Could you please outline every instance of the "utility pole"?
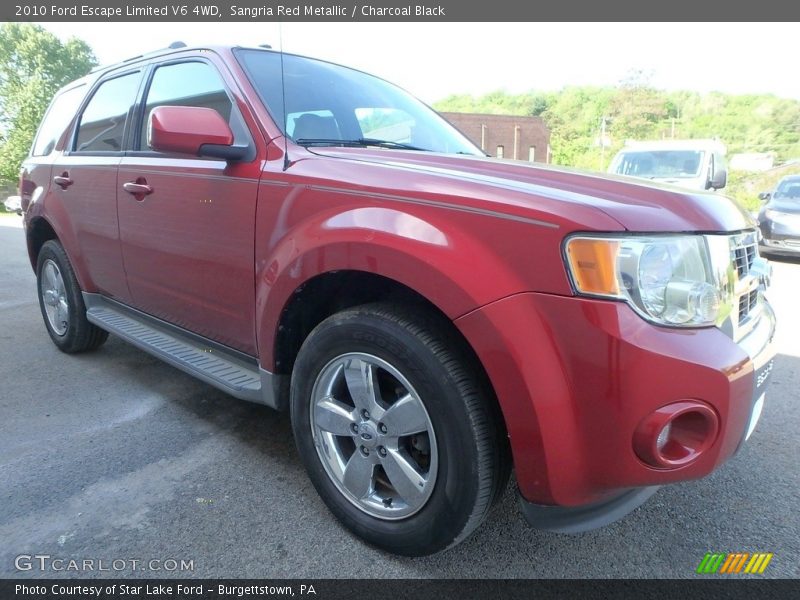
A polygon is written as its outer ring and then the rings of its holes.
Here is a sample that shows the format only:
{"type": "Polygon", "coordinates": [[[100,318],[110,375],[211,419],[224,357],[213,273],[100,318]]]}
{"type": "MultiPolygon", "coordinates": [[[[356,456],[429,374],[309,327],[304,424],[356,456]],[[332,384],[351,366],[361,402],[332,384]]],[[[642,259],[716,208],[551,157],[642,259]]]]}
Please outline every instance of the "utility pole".
{"type": "Polygon", "coordinates": [[[601,119],[600,144],[601,150],[601,169],[605,169],[605,157],[606,135],[606,129],[607,121],[605,116],[602,116],[601,119]]]}

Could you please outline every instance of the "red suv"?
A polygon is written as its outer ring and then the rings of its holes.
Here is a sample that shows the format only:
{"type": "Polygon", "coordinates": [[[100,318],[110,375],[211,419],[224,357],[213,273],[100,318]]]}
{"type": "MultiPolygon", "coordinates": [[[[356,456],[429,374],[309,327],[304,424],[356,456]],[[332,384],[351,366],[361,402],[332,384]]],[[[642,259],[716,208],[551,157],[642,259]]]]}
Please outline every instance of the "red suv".
{"type": "Polygon", "coordinates": [[[513,466],[524,514],[532,526],[574,533],[607,524],[630,512],[664,484],[705,476],[730,457],[751,433],[760,415],[773,357],[774,314],[762,293],[769,281],[769,265],[759,256],[756,224],[737,205],[720,195],[654,186],[638,180],[489,158],[434,111],[387,81],[335,64],[258,48],[190,48],[178,46],[99,70],[65,88],[55,97],[22,170],[21,191],[29,255],[36,272],[43,320],[53,342],[66,353],[96,349],[110,332],[239,398],[290,411],[299,454],[315,487],[332,512],[352,531],[374,545],[405,555],[430,554],[458,543],[477,527],[503,492],[513,466]]]}

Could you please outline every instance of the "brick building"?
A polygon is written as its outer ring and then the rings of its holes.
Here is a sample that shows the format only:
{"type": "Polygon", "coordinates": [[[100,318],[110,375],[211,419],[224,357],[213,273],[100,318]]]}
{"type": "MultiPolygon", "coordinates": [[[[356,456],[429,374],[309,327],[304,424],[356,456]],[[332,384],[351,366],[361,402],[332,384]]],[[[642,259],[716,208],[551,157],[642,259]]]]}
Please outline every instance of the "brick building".
{"type": "Polygon", "coordinates": [[[550,131],[540,117],[444,112],[441,115],[451,123],[488,154],[500,158],[550,163],[550,131]]]}

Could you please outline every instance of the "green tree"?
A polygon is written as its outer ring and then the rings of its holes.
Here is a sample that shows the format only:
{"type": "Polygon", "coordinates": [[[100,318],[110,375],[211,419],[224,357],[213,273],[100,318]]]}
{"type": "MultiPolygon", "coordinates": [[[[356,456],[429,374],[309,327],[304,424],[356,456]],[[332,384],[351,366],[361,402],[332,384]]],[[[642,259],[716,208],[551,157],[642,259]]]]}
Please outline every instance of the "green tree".
{"type": "Polygon", "coordinates": [[[74,37],[64,42],[40,26],[27,23],[6,23],[0,26],[0,181],[15,181],[21,164],[28,152],[37,128],[51,99],[57,90],[67,83],[88,73],[97,63],[91,48],[83,41],[74,37]]]}
{"type": "Polygon", "coordinates": [[[655,130],[666,118],[670,116],[670,112],[677,113],[679,109],[674,105],[669,103],[663,93],[653,88],[650,83],[650,77],[642,71],[633,71],[622,81],[611,103],[610,109],[612,120],[611,132],[620,142],[628,139],[641,140],[652,136],[655,130]]]}

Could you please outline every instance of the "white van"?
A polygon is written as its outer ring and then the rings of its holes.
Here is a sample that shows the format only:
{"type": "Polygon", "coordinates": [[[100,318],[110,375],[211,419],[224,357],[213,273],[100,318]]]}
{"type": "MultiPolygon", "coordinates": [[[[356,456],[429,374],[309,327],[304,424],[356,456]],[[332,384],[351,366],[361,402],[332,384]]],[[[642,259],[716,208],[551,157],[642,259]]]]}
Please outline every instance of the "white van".
{"type": "Polygon", "coordinates": [[[721,142],[714,140],[663,140],[663,141],[629,142],[614,157],[609,168],[609,173],[631,176],[674,185],[694,190],[716,190],[724,188],[727,182],[727,166],[725,160],[726,148],[721,142]]]}

